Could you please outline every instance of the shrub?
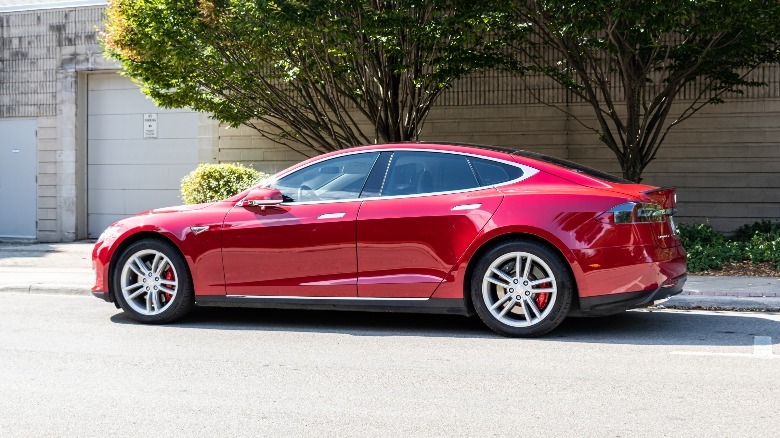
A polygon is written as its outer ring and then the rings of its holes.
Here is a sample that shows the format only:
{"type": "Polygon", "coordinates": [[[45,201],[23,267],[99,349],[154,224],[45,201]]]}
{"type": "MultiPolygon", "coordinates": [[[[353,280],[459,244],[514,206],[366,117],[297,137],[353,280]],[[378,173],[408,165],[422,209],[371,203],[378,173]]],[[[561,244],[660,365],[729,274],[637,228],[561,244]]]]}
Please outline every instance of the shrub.
{"type": "Polygon", "coordinates": [[[738,262],[749,260],[755,263],[772,263],[780,272],[780,223],[763,220],[750,225],[745,225],[736,230],[733,236],[729,238],[718,232],[707,224],[678,225],[682,243],[688,253],[688,270],[692,272],[721,269],[726,262],[738,262]]]}
{"type": "Polygon", "coordinates": [[[698,244],[704,245],[717,244],[725,240],[724,235],[718,232],[708,224],[693,224],[689,225],[685,224],[679,224],[678,228],[683,246],[686,247],[698,244]]]}
{"type": "Polygon", "coordinates": [[[678,227],[682,243],[688,253],[688,271],[695,272],[722,269],[724,262],[736,259],[742,260],[742,252],[739,244],[732,242],[728,242],[724,235],[716,231],[709,224],[694,224],[690,225],[680,224],[678,227]]]}
{"type": "Polygon", "coordinates": [[[740,227],[734,232],[734,239],[741,241],[749,241],[757,234],[763,235],[768,234],[778,236],[780,236],[780,222],[774,222],[767,220],[763,220],[749,225],[747,224],[740,227]]]}
{"type": "Polygon", "coordinates": [[[237,164],[201,164],[182,179],[181,188],[182,199],[187,204],[193,204],[218,201],[234,195],[254,185],[267,175],[252,168],[237,164]]]}
{"type": "Polygon", "coordinates": [[[779,272],[780,270],[780,232],[776,231],[766,233],[756,232],[745,246],[744,253],[746,258],[750,260],[754,263],[760,263],[765,262],[772,263],[779,272]]]}

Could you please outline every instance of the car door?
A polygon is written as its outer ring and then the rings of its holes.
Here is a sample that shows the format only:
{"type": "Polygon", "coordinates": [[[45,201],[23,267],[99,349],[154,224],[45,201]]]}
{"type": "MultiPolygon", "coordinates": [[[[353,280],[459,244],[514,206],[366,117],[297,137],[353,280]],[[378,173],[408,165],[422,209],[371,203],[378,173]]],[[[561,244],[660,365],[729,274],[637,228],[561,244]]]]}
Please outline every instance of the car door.
{"type": "MultiPolygon", "coordinates": [[[[481,181],[474,168],[474,161],[486,162],[490,161],[453,153],[408,150],[392,152],[387,170],[381,182],[373,185],[374,172],[363,194],[365,200],[359,211],[357,228],[358,278],[358,296],[363,297],[404,298],[429,298],[497,209],[504,196],[487,181],[481,181]]],[[[521,176],[522,170],[515,168],[521,176]]]]}
{"type": "Polygon", "coordinates": [[[283,192],[285,203],[267,208],[236,205],[226,216],[223,231],[223,258],[227,295],[252,296],[355,297],[357,268],[356,249],[356,218],[361,202],[359,195],[379,152],[366,152],[327,159],[297,170],[266,185],[283,192]]]}

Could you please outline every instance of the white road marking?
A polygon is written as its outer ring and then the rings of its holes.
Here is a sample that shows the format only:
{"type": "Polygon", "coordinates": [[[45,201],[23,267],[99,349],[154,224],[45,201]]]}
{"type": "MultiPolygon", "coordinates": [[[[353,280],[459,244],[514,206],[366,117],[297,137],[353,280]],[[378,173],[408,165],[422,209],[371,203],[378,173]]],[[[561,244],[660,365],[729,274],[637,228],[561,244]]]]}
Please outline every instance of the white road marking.
{"type": "Polygon", "coordinates": [[[706,356],[742,357],[764,359],[780,359],[780,355],[773,354],[772,347],[773,349],[772,338],[769,336],[754,336],[754,348],[752,354],[744,353],[727,353],[707,352],[685,351],[674,351],[670,354],[679,355],[706,356]]]}

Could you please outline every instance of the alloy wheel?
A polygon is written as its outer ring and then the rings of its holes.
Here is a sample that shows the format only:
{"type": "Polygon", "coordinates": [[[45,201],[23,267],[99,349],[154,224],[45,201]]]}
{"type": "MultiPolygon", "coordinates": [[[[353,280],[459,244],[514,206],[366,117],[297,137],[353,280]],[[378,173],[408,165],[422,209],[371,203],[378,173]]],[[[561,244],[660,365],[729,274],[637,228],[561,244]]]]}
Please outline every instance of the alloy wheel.
{"type": "Polygon", "coordinates": [[[537,324],[545,319],[553,309],[558,293],[557,283],[551,268],[542,259],[535,255],[527,252],[510,252],[499,257],[491,263],[483,277],[482,286],[482,297],[487,309],[496,320],[511,327],[529,327],[537,324]]]}
{"type": "Polygon", "coordinates": [[[129,257],[122,268],[120,280],[120,286],[123,297],[129,306],[135,311],[142,315],[151,316],[160,314],[170,307],[179,289],[179,277],[174,265],[166,255],[159,251],[151,249],[145,249],[137,252],[129,257]]]}

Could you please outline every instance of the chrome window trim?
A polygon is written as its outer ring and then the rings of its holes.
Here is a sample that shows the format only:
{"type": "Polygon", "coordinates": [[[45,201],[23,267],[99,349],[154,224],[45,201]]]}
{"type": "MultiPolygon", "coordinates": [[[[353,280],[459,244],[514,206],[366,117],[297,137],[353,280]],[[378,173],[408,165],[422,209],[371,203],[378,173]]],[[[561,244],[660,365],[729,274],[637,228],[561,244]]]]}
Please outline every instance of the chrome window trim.
{"type": "MultiPolygon", "coordinates": [[[[371,201],[391,199],[402,199],[454,194],[461,193],[489,188],[495,188],[520,182],[533,176],[540,172],[539,170],[530,166],[493,157],[489,157],[477,154],[457,151],[449,151],[425,148],[400,148],[396,149],[377,149],[348,152],[337,156],[325,158],[313,162],[303,167],[297,168],[287,172],[274,175],[270,177],[259,186],[267,186],[278,180],[290,174],[328,160],[355,154],[385,152],[423,152],[444,153],[484,159],[520,168],[523,172],[522,176],[518,178],[498,184],[486,185],[465,189],[417,194],[388,196],[376,196],[372,197],[314,201],[294,202],[282,203],[277,205],[285,206],[327,204],[336,203],[360,201],[371,201]]],[[[387,163],[386,173],[387,172],[393,160],[387,163]]]]}

